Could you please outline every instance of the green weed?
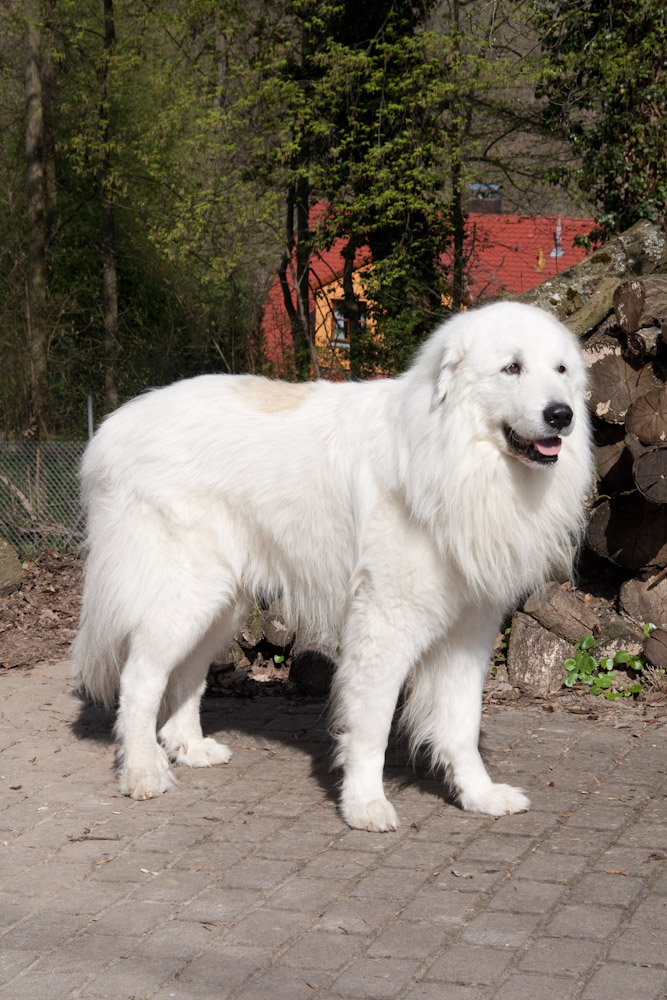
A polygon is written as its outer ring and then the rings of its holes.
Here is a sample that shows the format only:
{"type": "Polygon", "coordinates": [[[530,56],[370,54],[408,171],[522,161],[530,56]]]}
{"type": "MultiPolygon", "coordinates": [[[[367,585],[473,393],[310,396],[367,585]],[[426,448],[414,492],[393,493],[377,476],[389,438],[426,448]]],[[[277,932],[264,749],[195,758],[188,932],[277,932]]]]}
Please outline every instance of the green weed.
{"type": "MultiPolygon", "coordinates": [[[[645,661],[642,653],[634,655],[624,650],[618,651],[614,657],[604,657],[598,661],[591,653],[596,641],[593,635],[589,634],[575,644],[576,656],[563,661],[568,674],[563,684],[570,688],[577,684],[590,686],[590,694],[597,695],[603,694],[605,698],[612,700],[638,694],[644,686],[637,680],[628,687],[624,687],[617,682],[615,668],[620,666],[633,678],[638,676],[644,667],[645,661]]],[[[654,625],[647,623],[643,628],[646,636],[654,625]]]]}

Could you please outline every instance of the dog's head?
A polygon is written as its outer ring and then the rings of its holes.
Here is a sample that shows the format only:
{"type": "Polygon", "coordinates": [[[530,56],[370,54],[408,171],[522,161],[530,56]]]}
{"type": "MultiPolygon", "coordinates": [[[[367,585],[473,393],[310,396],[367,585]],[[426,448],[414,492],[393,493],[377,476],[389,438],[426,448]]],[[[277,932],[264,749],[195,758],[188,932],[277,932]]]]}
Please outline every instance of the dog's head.
{"type": "Polygon", "coordinates": [[[572,433],[578,420],[583,420],[583,398],[586,382],[585,369],[578,344],[572,334],[549,313],[518,303],[497,303],[456,317],[444,329],[444,352],[436,382],[434,404],[439,407],[448,397],[455,407],[458,399],[474,399],[478,423],[477,431],[510,456],[532,466],[552,466],[557,462],[564,438],[572,433]]]}

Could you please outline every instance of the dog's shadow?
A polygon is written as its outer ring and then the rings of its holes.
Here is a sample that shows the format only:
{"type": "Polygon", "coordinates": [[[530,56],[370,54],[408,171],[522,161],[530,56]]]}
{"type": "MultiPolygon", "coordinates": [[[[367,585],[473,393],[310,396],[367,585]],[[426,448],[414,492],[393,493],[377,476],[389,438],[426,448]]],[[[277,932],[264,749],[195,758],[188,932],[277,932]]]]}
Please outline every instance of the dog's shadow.
{"type": "MultiPolygon", "coordinates": [[[[255,697],[204,697],[201,708],[202,724],[205,735],[212,735],[229,744],[233,753],[235,745],[244,740],[282,744],[292,752],[296,751],[310,758],[310,773],[329,801],[337,802],[340,786],[340,772],[332,766],[334,742],[329,730],[328,701],[260,690],[255,697]]],[[[413,759],[399,730],[397,713],[392,729],[386,755],[385,780],[393,794],[413,788],[424,794],[437,794],[446,804],[458,805],[443,778],[434,776],[426,758],[419,754],[413,759]]],[[[91,740],[107,746],[111,755],[115,743],[113,730],[117,711],[88,703],[79,692],[73,692],[79,703],[78,715],[70,726],[77,739],[91,740]]]]}

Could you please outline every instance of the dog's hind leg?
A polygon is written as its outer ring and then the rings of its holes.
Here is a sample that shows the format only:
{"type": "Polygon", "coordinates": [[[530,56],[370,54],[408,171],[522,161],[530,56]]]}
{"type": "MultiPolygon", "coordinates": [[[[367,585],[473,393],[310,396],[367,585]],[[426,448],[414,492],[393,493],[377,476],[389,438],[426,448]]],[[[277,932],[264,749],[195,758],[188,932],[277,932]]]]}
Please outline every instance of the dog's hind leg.
{"type": "Polygon", "coordinates": [[[206,684],[206,675],[213,656],[228,645],[248,610],[249,604],[242,600],[236,607],[233,613],[227,612],[220,617],[192,652],[172,671],[164,697],[160,718],[164,720],[157,735],[171,762],[194,767],[202,767],[228,762],[231,756],[230,748],[211,737],[204,737],[200,720],[200,703],[206,684]]]}
{"type": "Polygon", "coordinates": [[[117,758],[120,792],[136,799],[146,799],[158,796],[173,784],[166,752],[156,741],[156,722],[160,706],[167,684],[171,666],[158,656],[152,655],[147,651],[147,644],[134,640],[121,674],[119,707],[115,730],[119,745],[117,758]]]}
{"type": "Polygon", "coordinates": [[[490,608],[483,613],[477,612],[468,620],[461,622],[447,640],[433,646],[417,667],[410,681],[410,694],[403,713],[402,723],[409,731],[413,751],[423,744],[430,751],[434,765],[443,768],[463,810],[499,815],[529,809],[530,802],[521,789],[505,784],[495,784],[489,777],[479,752],[482,692],[496,629],[496,613],[490,608]]]}
{"type": "Polygon", "coordinates": [[[232,624],[236,622],[234,592],[225,569],[212,567],[208,579],[202,571],[198,577],[180,566],[180,578],[164,576],[159,597],[136,625],[120,680],[120,695],[116,732],[119,743],[118,761],[120,791],[137,799],[153,798],[169,788],[174,781],[169,772],[169,756],[193,766],[229,760],[229,750],[217,742],[204,740],[199,721],[199,705],[210,657],[222,646],[232,624]],[[165,720],[160,733],[163,746],[156,739],[160,712],[165,720]]]}

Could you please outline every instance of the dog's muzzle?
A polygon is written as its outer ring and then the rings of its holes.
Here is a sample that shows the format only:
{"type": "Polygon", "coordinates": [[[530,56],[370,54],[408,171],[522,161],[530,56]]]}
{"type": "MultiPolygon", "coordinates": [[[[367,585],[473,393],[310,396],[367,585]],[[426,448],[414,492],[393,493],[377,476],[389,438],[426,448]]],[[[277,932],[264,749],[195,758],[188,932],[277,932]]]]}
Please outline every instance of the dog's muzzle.
{"type": "Polygon", "coordinates": [[[545,465],[550,465],[556,462],[563,443],[559,436],[548,437],[532,440],[525,439],[516,434],[512,428],[505,426],[504,431],[509,448],[513,453],[529,462],[545,465]]]}

